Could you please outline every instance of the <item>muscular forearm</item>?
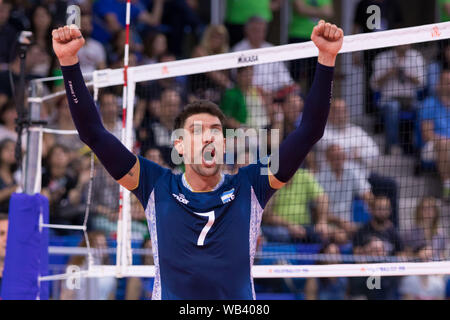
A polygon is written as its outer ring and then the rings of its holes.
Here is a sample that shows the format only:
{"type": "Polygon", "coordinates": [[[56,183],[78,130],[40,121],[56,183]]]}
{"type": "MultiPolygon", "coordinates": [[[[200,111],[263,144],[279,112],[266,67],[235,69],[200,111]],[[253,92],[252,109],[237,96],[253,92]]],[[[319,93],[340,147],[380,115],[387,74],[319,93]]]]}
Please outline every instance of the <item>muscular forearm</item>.
{"type": "Polygon", "coordinates": [[[285,139],[280,146],[279,153],[279,169],[275,176],[280,182],[286,182],[292,177],[314,145],[323,135],[330,108],[334,67],[326,66],[318,62],[313,83],[309,93],[306,99],[302,119],[300,126],[285,139]]]}
{"type": "Polygon", "coordinates": [[[63,74],[67,97],[71,114],[81,140],[90,147],[114,179],[118,180],[131,170],[136,161],[136,157],[113,135],[106,130],[102,123],[100,115],[90,94],[84,82],[81,72],[79,64],[61,67],[63,74]]]}

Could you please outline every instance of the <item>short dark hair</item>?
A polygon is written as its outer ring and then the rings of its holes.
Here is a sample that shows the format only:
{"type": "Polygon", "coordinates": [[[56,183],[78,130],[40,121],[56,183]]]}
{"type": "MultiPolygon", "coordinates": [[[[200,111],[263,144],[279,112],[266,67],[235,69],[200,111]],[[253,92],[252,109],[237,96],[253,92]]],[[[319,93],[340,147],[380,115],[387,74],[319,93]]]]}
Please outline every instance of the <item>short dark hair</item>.
{"type": "Polygon", "coordinates": [[[8,215],[4,213],[0,213],[0,221],[8,220],[8,215]]]}
{"type": "Polygon", "coordinates": [[[222,127],[224,127],[225,121],[225,116],[219,107],[214,103],[208,100],[197,100],[185,106],[185,107],[181,112],[175,119],[174,126],[174,130],[178,129],[183,128],[185,123],[186,119],[193,115],[202,113],[206,113],[215,116],[220,120],[222,127]]]}

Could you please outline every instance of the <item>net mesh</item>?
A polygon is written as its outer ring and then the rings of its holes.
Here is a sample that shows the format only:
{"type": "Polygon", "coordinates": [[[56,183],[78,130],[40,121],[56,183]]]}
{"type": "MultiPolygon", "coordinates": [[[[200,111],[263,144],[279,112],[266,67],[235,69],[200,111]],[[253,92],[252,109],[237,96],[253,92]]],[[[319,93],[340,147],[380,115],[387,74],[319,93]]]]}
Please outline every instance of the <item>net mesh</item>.
{"type": "MultiPolygon", "coordinates": [[[[321,277],[319,285],[328,286],[345,282],[352,290],[351,297],[361,297],[368,276],[446,273],[444,265],[426,264],[432,262],[448,262],[449,258],[449,152],[450,122],[449,113],[442,102],[449,96],[450,78],[445,56],[448,49],[449,25],[442,24],[438,27],[430,26],[346,37],[335,71],[332,107],[324,136],[311,152],[290,182],[273,196],[264,212],[253,274],[257,279],[254,286],[257,292],[290,291],[300,294],[311,285],[305,278],[321,277]]],[[[279,141],[269,141],[269,148],[282,140],[300,124],[305,99],[312,82],[317,59],[313,44],[307,43],[225,54],[195,59],[176,61],[170,56],[158,64],[129,68],[129,94],[133,103],[128,110],[133,117],[127,129],[131,138],[133,151],[176,172],[184,172],[184,167],[173,163],[171,156],[173,142],[171,138],[174,118],[184,105],[198,99],[208,99],[216,102],[227,116],[226,126],[231,129],[259,129],[278,130],[279,141]]],[[[119,188],[95,160],[88,229],[103,232],[114,249],[119,207],[119,188]]],[[[95,72],[94,82],[100,89],[98,99],[103,118],[111,124],[107,128],[113,132],[121,129],[121,69],[95,72]]],[[[133,266],[153,265],[144,212],[136,198],[131,195],[129,215],[132,227],[120,236],[133,247],[133,266]]],[[[86,182],[81,189],[86,191],[90,164],[89,152],[81,145],[74,150],[78,181],[86,182]]],[[[382,288],[399,288],[400,280],[396,277],[383,278],[382,288]]],[[[54,138],[72,149],[80,143],[73,137],[62,138],[55,134],[54,138]]],[[[122,276],[151,275],[151,269],[128,269],[122,276]]],[[[251,143],[247,143],[246,149],[236,150],[236,154],[247,154],[246,163],[256,159],[251,154],[251,143]]],[[[224,165],[225,173],[234,174],[245,162],[224,165]]],[[[79,219],[83,210],[70,206],[76,213],[79,219]]],[[[79,199],[87,199],[83,192],[79,199]]]]}

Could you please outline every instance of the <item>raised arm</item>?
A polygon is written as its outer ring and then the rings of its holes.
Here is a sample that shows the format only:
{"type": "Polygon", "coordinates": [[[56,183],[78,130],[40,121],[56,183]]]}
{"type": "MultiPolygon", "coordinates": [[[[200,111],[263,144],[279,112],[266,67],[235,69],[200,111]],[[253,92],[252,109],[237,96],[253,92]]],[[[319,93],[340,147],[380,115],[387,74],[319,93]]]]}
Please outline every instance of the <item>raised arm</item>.
{"type": "Polygon", "coordinates": [[[282,187],[295,173],[305,158],[312,148],[320,139],[323,135],[329,113],[335,62],[338,53],[342,46],[343,40],[343,30],[334,25],[332,25],[321,20],[312,33],[311,38],[319,50],[318,61],[314,79],[309,93],[306,99],[301,123],[299,127],[295,130],[281,143],[279,151],[279,171],[269,176],[270,185],[277,190],[282,187]]]}
{"type": "Polygon", "coordinates": [[[92,98],[84,82],[78,61],[77,52],[83,46],[85,41],[79,29],[75,25],[63,27],[53,30],[52,34],[53,40],[53,48],[59,60],[63,74],[66,92],[72,117],[80,138],[83,142],[91,148],[111,176],[127,189],[132,190],[137,187],[139,180],[139,163],[135,155],[128,150],[117,138],[106,130],[102,123],[100,115],[92,98]]]}

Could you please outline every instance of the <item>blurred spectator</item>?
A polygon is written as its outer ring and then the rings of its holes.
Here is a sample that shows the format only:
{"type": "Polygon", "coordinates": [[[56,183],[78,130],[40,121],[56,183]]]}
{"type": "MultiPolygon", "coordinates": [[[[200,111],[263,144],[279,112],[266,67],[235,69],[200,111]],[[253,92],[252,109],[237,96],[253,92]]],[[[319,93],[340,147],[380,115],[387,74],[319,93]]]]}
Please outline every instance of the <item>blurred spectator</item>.
{"type": "Polygon", "coordinates": [[[422,160],[436,161],[437,166],[440,177],[443,183],[443,198],[447,200],[450,199],[450,110],[450,68],[442,71],[439,84],[437,88],[437,96],[430,97],[425,100],[420,111],[420,116],[422,137],[425,144],[422,149],[422,160]]]}
{"type": "MultiPolygon", "coordinates": [[[[398,300],[398,290],[400,278],[391,276],[385,277],[380,277],[375,273],[371,278],[365,277],[352,277],[348,278],[348,293],[349,299],[356,300],[398,300]],[[374,287],[369,287],[370,284],[374,287]]],[[[389,250],[390,244],[378,237],[372,234],[367,234],[364,240],[364,242],[359,244],[358,254],[363,255],[363,262],[370,263],[372,260],[377,258],[382,261],[386,255],[389,255],[389,250]]]]}
{"type": "MultiPolygon", "coordinates": [[[[443,300],[445,297],[445,279],[443,275],[409,275],[402,279],[399,291],[403,300],[443,300]]],[[[418,262],[428,262],[432,260],[432,250],[431,246],[423,245],[422,247],[416,248],[415,252],[418,262]]]]}
{"type": "MultiPolygon", "coordinates": [[[[126,30],[122,29],[115,33],[112,38],[106,46],[106,51],[107,63],[109,67],[114,68],[118,68],[123,67],[124,59],[126,36],[126,30]]],[[[143,49],[139,39],[136,39],[131,33],[129,41],[129,66],[137,65],[140,55],[143,49]]]]}
{"type": "Polygon", "coordinates": [[[261,94],[257,88],[253,86],[252,81],[254,78],[254,67],[250,66],[237,69],[237,74],[236,87],[226,90],[219,105],[227,118],[227,127],[234,128],[238,128],[242,126],[246,126],[257,129],[262,128],[268,128],[270,125],[270,121],[268,113],[269,106],[267,106],[261,94]]]}
{"type": "MultiPolygon", "coordinates": [[[[6,251],[7,238],[8,226],[8,215],[4,213],[0,213],[0,289],[1,289],[2,285],[2,278],[4,266],[6,251]]],[[[0,290],[0,294],[1,294],[1,290],[0,290]]],[[[0,295],[0,299],[1,301],[1,297],[0,295]]]]}
{"type": "Polygon", "coordinates": [[[15,157],[15,142],[9,139],[5,139],[0,142],[0,212],[9,212],[9,204],[10,196],[17,190],[19,182],[15,174],[17,169],[17,165],[15,157]]]}
{"type": "Polygon", "coordinates": [[[0,1],[0,43],[2,44],[0,47],[0,71],[7,69],[9,63],[12,59],[12,52],[11,52],[14,48],[13,44],[14,44],[18,35],[18,31],[9,23],[10,14],[12,7],[12,1],[10,0],[0,1]]]}
{"type": "MultiPolygon", "coordinates": [[[[69,167],[70,158],[68,149],[61,145],[54,145],[49,152],[45,167],[43,168],[42,183],[42,193],[49,199],[50,213],[50,223],[57,224],[66,224],[78,225],[82,224],[83,215],[77,206],[81,200],[81,194],[84,183],[83,179],[77,179],[74,174],[70,172],[69,167]]],[[[67,230],[57,230],[62,234],[67,234],[67,230]]]]}
{"type": "MultiPolygon", "coordinates": [[[[402,11],[397,0],[363,0],[358,2],[355,11],[353,21],[353,34],[366,33],[399,28],[403,22],[403,18],[402,11]],[[372,11],[367,12],[369,7],[376,4],[380,9],[380,29],[373,28],[368,22],[369,18],[373,14],[372,11]]],[[[374,93],[370,85],[370,81],[374,69],[373,62],[374,59],[377,54],[384,50],[384,49],[366,50],[352,54],[354,62],[357,66],[362,66],[364,70],[365,102],[365,111],[368,113],[376,113],[377,111],[373,103],[374,93]]]]}
{"type": "Polygon", "coordinates": [[[355,255],[363,254],[365,245],[370,242],[370,237],[375,237],[379,239],[383,242],[383,249],[386,255],[390,256],[399,255],[399,256],[403,255],[404,246],[401,238],[398,232],[395,228],[391,220],[391,211],[392,211],[389,199],[383,196],[380,196],[375,198],[371,207],[371,218],[369,222],[364,225],[358,230],[353,239],[353,249],[355,255]]]}
{"type": "Polygon", "coordinates": [[[12,8],[10,12],[9,23],[17,30],[30,30],[31,24],[29,16],[29,12],[30,12],[33,6],[35,1],[20,0],[16,0],[8,1],[1,1],[4,3],[12,3],[12,8]]]}
{"type": "MultiPolygon", "coordinates": [[[[53,117],[55,118],[50,123],[49,127],[60,130],[75,130],[75,128],[70,112],[66,96],[61,96],[56,102],[56,106],[55,111],[53,117]]],[[[77,134],[71,135],[62,135],[59,134],[51,136],[55,143],[63,146],[69,151],[70,159],[71,160],[78,156],[77,151],[81,149],[84,145],[79,138],[77,134]]]]}
{"type": "Polygon", "coordinates": [[[41,5],[47,8],[56,27],[57,26],[62,26],[66,24],[66,12],[68,5],[68,1],[66,0],[38,0],[37,2],[41,5]]]}
{"type": "MultiPolygon", "coordinates": [[[[131,277],[127,279],[126,293],[125,300],[151,300],[153,291],[154,278],[143,278],[131,277]]],[[[142,265],[149,266],[154,264],[153,254],[146,252],[142,260],[142,265]]],[[[150,237],[144,241],[142,245],[142,249],[152,250],[152,243],[150,237]]]]}
{"type": "Polygon", "coordinates": [[[92,23],[92,16],[89,14],[81,14],[81,29],[85,42],[84,46],[78,51],[78,57],[81,69],[83,73],[90,73],[96,70],[100,69],[104,69],[106,66],[106,53],[104,48],[102,44],[95,39],[91,38],[92,30],[93,30],[92,23]]]}
{"type": "Polygon", "coordinates": [[[437,44],[438,50],[435,59],[428,65],[427,70],[427,76],[426,91],[427,95],[432,96],[437,96],[437,88],[439,84],[441,76],[442,70],[450,69],[450,41],[445,40],[437,44]]]}
{"type": "Polygon", "coordinates": [[[156,163],[161,166],[164,167],[168,168],[168,166],[164,160],[161,152],[157,147],[148,148],[144,155],[145,158],[156,163]]]}
{"type": "Polygon", "coordinates": [[[390,198],[393,211],[393,222],[397,225],[398,219],[397,184],[395,180],[381,175],[373,170],[379,160],[380,154],[378,145],[370,135],[360,127],[350,122],[346,100],[340,98],[336,98],[332,100],[328,122],[323,136],[316,146],[317,160],[319,164],[325,163],[325,155],[327,147],[333,144],[338,145],[343,149],[347,156],[348,163],[351,167],[368,180],[372,188],[372,192],[376,195],[385,195],[390,198]]]}
{"type": "MultiPolygon", "coordinates": [[[[204,74],[197,74],[189,76],[188,81],[189,90],[199,99],[206,99],[218,103],[224,90],[231,87],[232,83],[227,70],[223,70],[219,71],[214,71],[204,74]]],[[[227,53],[229,49],[228,40],[228,33],[226,29],[223,25],[209,25],[204,32],[200,45],[193,49],[192,58],[225,53],[227,53]]]]}
{"type": "Polygon", "coordinates": [[[414,49],[409,45],[403,45],[383,52],[376,56],[374,63],[374,72],[371,79],[371,85],[373,90],[379,92],[380,96],[379,106],[383,114],[386,135],[385,142],[385,153],[389,155],[392,145],[400,145],[399,124],[399,115],[400,111],[415,111],[417,104],[417,95],[419,90],[423,89],[425,79],[424,60],[420,52],[414,49]]]}
{"type": "Polygon", "coordinates": [[[155,147],[159,148],[163,156],[164,160],[167,164],[172,165],[171,155],[172,145],[172,133],[175,117],[181,109],[181,98],[177,91],[169,89],[167,89],[161,94],[160,109],[158,114],[158,118],[149,118],[147,121],[143,122],[138,130],[137,137],[141,144],[141,149],[144,153],[148,148],[155,147]]]}
{"type": "MultiPolygon", "coordinates": [[[[60,300],[114,300],[117,283],[116,277],[109,277],[93,277],[95,278],[82,277],[78,279],[79,283],[79,289],[76,288],[72,289],[67,288],[65,280],[61,282],[62,286],[60,300]]],[[[111,263],[107,250],[108,248],[106,237],[103,233],[96,231],[90,231],[88,234],[88,238],[91,249],[93,253],[93,259],[92,263],[96,265],[107,265],[111,263]]],[[[68,266],[78,266],[82,270],[87,270],[89,263],[86,255],[80,255],[78,256],[72,256],[68,263],[68,266]]],[[[84,237],[79,246],[81,248],[87,248],[86,241],[84,237]]]]}
{"type": "Polygon", "coordinates": [[[142,64],[150,64],[157,63],[159,57],[168,51],[167,41],[167,37],[162,33],[152,33],[147,35],[144,41],[143,56],[142,64]]]}
{"type": "Polygon", "coordinates": [[[329,214],[329,201],[327,195],[311,173],[305,170],[299,169],[291,180],[279,191],[265,211],[264,222],[267,226],[263,228],[266,237],[269,241],[294,242],[300,241],[314,243],[321,243],[322,241],[331,240],[342,243],[348,240],[344,230],[330,226],[327,222],[329,214]]]}
{"type": "MultiPolygon", "coordinates": [[[[159,104],[159,100],[161,99],[161,95],[163,91],[168,89],[177,91],[181,98],[184,104],[188,101],[185,77],[174,77],[170,78],[165,78],[154,81],[150,81],[139,83],[137,84],[136,93],[142,100],[147,102],[145,106],[149,115],[153,117],[158,116],[159,104]]],[[[157,62],[160,63],[164,63],[171,62],[176,60],[175,56],[169,52],[165,52],[159,56],[157,62]]],[[[161,69],[161,73],[167,72],[167,67],[163,66],[161,69]]]]}
{"type": "MultiPolygon", "coordinates": [[[[323,19],[328,21],[333,18],[334,13],[332,0],[295,0],[290,1],[291,13],[288,36],[289,36],[289,43],[298,43],[311,41],[311,35],[314,28],[319,20],[323,19]]],[[[318,58],[314,58],[310,58],[293,61],[292,60],[290,68],[292,77],[297,81],[301,78],[305,79],[309,89],[315,70],[315,64],[318,58]]]]}
{"type": "MultiPolygon", "coordinates": [[[[296,87],[291,77],[288,70],[283,62],[274,62],[276,63],[262,64],[254,65],[253,85],[260,89],[272,99],[286,94],[296,87]]],[[[253,49],[273,47],[273,45],[265,41],[267,30],[267,22],[262,18],[256,16],[249,19],[245,26],[245,38],[232,47],[232,51],[235,52],[253,49]]]]}
{"type": "Polygon", "coordinates": [[[49,36],[53,28],[52,17],[49,10],[47,6],[41,5],[36,5],[33,9],[30,15],[31,17],[31,30],[33,33],[34,43],[39,46],[50,54],[52,54],[52,40],[49,36]]]}
{"type": "Polygon", "coordinates": [[[10,99],[9,102],[3,106],[0,110],[0,140],[7,138],[16,141],[17,139],[16,125],[17,113],[16,109],[14,105],[10,99]]]}
{"type": "MultiPolygon", "coordinates": [[[[103,0],[101,1],[95,1],[93,5],[94,21],[92,37],[103,44],[105,44],[112,39],[113,35],[125,29],[126,15],[126,1],[122,0],[103,0]]],[[[152,12],[147,11],[145,7],[138,1],[132,1],[130,12],[130,25],[135,26],[139,24],[143,24],[152,27],[158,26],[161,21],[164,0],[153,0],[154,4],[152,12]]],[[[130,29],[130,33],[134,32],[130,29]]],[[[123,47],[124,42],[122,44],[123,47]]]]}
{"type": "Polygon", "coordinates": [[[450,1],[448,0],[438,0],[437,2],[438,6],[440,22],[445,22],[450,21],[450,1]]]}
{"type": "Polygon", "coordinates": [[[440,224],[440,206],[435,198],[431,197],[423,197],[416,207],[414,219],[414,225],[411,226],[403,238],[406,249],[411,253],[420,247],[425,245],[430,247],[432,252],[430,260],[440,260],[444,259],[447,239],[446,238],[445,232],[440,224]]]}
{"type": "Polygon", "coordinates": [[[244,1],[236,0],[227,0],[226,5],[226,11],[225,18],[226,26],[230,34],[230,45],[232,46],[243,39],[244,35],[244,26],[251,17],[258,16],[265,20],[269,24],[272,20],[273,16],[272,11],[278,11],[283,0],[248,0],[244,1]]]}
{"type": "Polygon", "coordinates": [[[292,92],[286,97],[281,105],[283,116],[283,131],[280,136],[284,139],[294,130],[299,126],[301,121],[304,105],[304,101],[301,95],[297,92],[292,92]]]}
{"type": "Polygon", "coordinates": [[[347,160],[346,152],[338,145],[334,144],[327,147],[326,152],[326,158],[327,162],[325,167],[320,170],[316,175],[318,181],[328,195],[330,202],[330,214],[329,219],[346,231],[350,236],[356,231],[357,225],[353,222],[352,211],[352,203],[355,197],[359,197],[369,206],[373,200],[373,196],[370,190],[370,186],[366,178],[352,168],[347,160]]]}
{"type": "MultiPolygon", "coordinates": [[[[346,300],[347,292],[348,278],[338,277],[336,278],[307,278],[305,286],[305,298],[308,300],[346,300]]],[[[334,243],[325,243],[318,254],[338,255],[341,253],[338,245],[334,243]]],[[[338,264],[342,263],[339,258],[331,256],[325,261],[316,262],[318,264],[338,264]]]]}

